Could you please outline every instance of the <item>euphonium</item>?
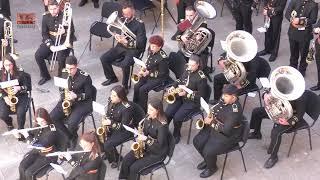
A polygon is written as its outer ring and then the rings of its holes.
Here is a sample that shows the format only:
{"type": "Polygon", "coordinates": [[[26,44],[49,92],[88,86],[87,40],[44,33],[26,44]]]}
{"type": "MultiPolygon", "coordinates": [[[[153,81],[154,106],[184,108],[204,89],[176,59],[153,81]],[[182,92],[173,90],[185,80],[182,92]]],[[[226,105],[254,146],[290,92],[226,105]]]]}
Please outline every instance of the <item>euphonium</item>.
{"type": "Polygon", "coordinates": [[[173,104],[176,100],[176,96],[175,98],[176,94],[177,94],[183,90],[180,88],[176,88],[172,91],[170,92],[166,92],[168,93],[164,96],[164,100],[169,104],[173,104]]]}
{"type": "Polygon", "coordinates": [[[14,92],[13,87],[8,87],[7,90],[8,97],[10,102],[10,109],[12,112],[16,112],[16,104],[18,103],[18,99],[15,95],[14,92]]]}
{"type": "MultiPolygon", "coordinates": [[[[107,136],[108,131],[109,133],[109,129],[108,125],[104,125],[103,122],[101,126],[97,128],[96,133],[98,137],[98,139],[103,145],[107,136]]],[[[105,116],[102,117],[102,122],[108,118],[105,116]]]]}
{"type": "MultiPolygon", "coordinates": [[[[143,141],[138,139],[136,143],[135,141],[131,146],[131,150],[134,152],[134,156],[136,157],[136,159],[142,158],[144,155],[144,153],[145,145],[143,141]]],[[[138,126],[138,130],[139,134],[143,134],[143,128],[144,128],[143,124],[145,120],[148,117],[146,117],[140,121],[138,126]]]]}
{"type": "Polygon", "coordinates": [[[271,97],[269,101],[265,103],[265,109],[270,119],[272,119],[275,123],[279,123],[279,118],[283,118],[287,120],[291,118],[293,114],[293,110],[291,105],[289,101],[294,100],[300,97],[304,93],[305,89],[305,82],[303,77],[299,71],[292,67],[288,66],[282,66],[277,68],[271,73],[270,78],[271,93],[271,97]]]}

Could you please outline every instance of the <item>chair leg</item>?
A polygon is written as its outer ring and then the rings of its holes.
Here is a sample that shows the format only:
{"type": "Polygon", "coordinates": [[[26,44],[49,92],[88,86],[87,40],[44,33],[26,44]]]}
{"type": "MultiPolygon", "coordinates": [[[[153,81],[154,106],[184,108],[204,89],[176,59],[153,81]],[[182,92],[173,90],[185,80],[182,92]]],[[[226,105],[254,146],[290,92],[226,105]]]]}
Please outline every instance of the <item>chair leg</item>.
{"type": "Polygon", "coordinates": [[[156,20],[156,16],[153,8],[152,11],[152,12],[155,24],[157,23],[156,20]]]}
{"type": "Polygon", "coordinates": [[[191,133],[191,131],[193,120],[191,117],[190,124],[188,134],[187,144],[189,144],[191,133]]]}
{"type": "Polygon", "coordinates": [[[223,0],[222,7],[221,8],[220,17],[222,17],[224,7],[225,1],[226,0],[223,0]]]}
{"type": "Polygon", "coordinates": [[[246,102],[248,95],[247,93],[245,96],[245,99],[244,100],[242,112],[244,112],[246,102]]]}
{"type": "Polygon", "coordinates": [[[262,107],[261,94],[259,89],[258,92],[259,97],[260,107],[262,107]]]}
{"type": "Polygon", "coordinates": [[[91,51],[91,44],[92,38],[92,34],[90,32],[89,41],[89,51],[91,51]]]}
{"type": "Polygon", "coordinates": [[[227,159],[228,155],[228,153],[226,153],[224,161],[223,168],[221,174],[220,180],[222,180],[223,179],[224,171],[227,159]]]}
{"type": "Polygon", "coordinates": [[[164,165],[163,167],[166,173],[167,179],[170,180],[166,166],[164,165]]]}
{"type": "Polygon", "coordinates": [[[295,131],[293,136],[292,139],[289,149],[287,156],[288,158],[290,155],[290,154],[293,144],[295,137],[297,133],[296,131],[295,131]]]}
{"type": "Polygon", "coordinates": [[[117,164],[117,170],[119,170],[120,166],[120,159],[122,152],[123,144],[121,144],[120,149],[119,156],[117,164]]]}
{"type": "Polygon", "coordinates": [[[32,100],[30,97],[29,104],[29,111],[28,109],[29,113],[29,119],[30,127],[34,127],[32,125],[32,118],[31,107],[32,109],[31,104],[32,104],[31,101],[32,100]]]}
{"type": "Polygon", "coordinates": [[[311,136],[310,127],[306,130],[308,130],[309,140],[310,150],[312,150],[312,143],[311,136]]]}
{"type": "Polygon", "coordinates": [[[84,130],[85,120],[83,120],[82,125],[82,134],[84,134],[84,130]]]}
{"type": "Polygon", "coordinates": [[[243,165],[245,172],[247,172],[246,164],[245,163],[243,154],[242,149],[239,149],[239,150],[241,154],[243,165]]]}
{"type": "Polygon", "coordinates": [[[94,117],[92,113],[89,115],[91,116],[93,125],[95,130],[97,129],[96,126],[94,117]]]}
{"type": "MultiPolygon", "coordinates": [[[[133,73],[133,64],[130,68],[130,76],[128,77],[131,77],[133,73]]],[[[132,84],[130,78],[129,80],[129,87],[128,88],[130,89],[132,84]]]]}
{"type": "Polygon", "coordinates": [[[166,3],[165,7],[168,12],[168,13],[171,17],[175,24],[179,24],[177,22],[168,8],[167,4],[166,3]]]}
{"type": "Polygon", "coordinates": [[[155,22],[155,24],[151,33],[152,34],[153,34],[156,27],[158,27],[158,24],[161,14],[160,12],[157,19],[155,22]]]}
{"type": "Polygon", "coordinates": [[[150,180],[152,180],[153,174],[153,172],[151,172],[150,175],[150,180]]]}

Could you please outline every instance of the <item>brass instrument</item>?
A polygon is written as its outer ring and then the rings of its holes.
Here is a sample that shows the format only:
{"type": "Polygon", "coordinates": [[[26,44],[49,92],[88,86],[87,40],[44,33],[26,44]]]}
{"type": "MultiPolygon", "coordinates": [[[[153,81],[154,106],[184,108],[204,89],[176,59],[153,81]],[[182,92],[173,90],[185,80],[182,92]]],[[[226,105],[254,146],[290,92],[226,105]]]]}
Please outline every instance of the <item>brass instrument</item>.
{"type": "Polygon", "coordinates": [[[166,92],[168,93],[164,96],[164,100],[169,104],[173,104],[176,100],[176,96],[175,98],[176,94],[177,94],[183,91],[182,90],[181,88],[175,88],[175,89],[169,92],[166,92]]]}
{"type": "Polygon", "coordinates": [[[306,61],[308,64],[312,64],[310,63],[314,62],[315,58],[314,59],[315,51],[315,40],[312,40],[311,45],[308,52],[306,59],[306,61]]]}
{"type": "MultiPolygon", "coordinates": [[[[144,155],[144,153],[145,145],[143,141],[138,139],[136,143],[135,141],[131,146],[131,150],[134,152],[134,156],[136,157],[136,159],[142,158],[144,155]]],[[[144,121],[148,118],[146,117],[140,121],[138,126],[138,130],[139,134],[143,134],[143,132],[144,124],[143,126],[144,121]]]]}
{"type": "MultiPolygon", "coordinates": [[[[109,125],[106,125],[102,123],[103,124],[101,126],[97,128],[96,133],[98,137],[99,142],[103,144],[104,144],[106,138],[107,136],[108,131],[109,133],[109,125]]],[[[103,121],[109,119],[105,116],[102,117],[102,121],[103,123],[103,121]]]]}
{"type": "Polygon", "coordinates": [[[5,17],[4,26],[4,39],[2,41],[2,47],[1,45],[2,53],[2,58],[6,55],[7,51],[7,48],[10,44],[10,53],[9,53],[11,57],[15,60],[19,59],[19,55],[15,52],[14,43],[13,32],[12,23],[13,22],[6,18],[5,17]]]}
{"type": "MultiPolygon", "coordinates": [[[[71,105],[72,107],[71,101],[66,98],[70,93],[69,88],[65,88],[64,91],[64,99],[62,103],[63,113],[64,111],[65,116],[69,116],[71,112],[71,105]]],[[[70,73],[68,77],[69,79],[70,77],[70,73]]]]}
{"type": "Polygon", "coordinates": [[[10,103],[10,109],[12,112],[16,112],[16,104],[18,103],[18,99],[15,95],[14,92],[13,87],[10,87],[6,88],[6,89],[10,103]]]}
{"type": "Polygon", "coordinates": [[[257,43],[255,39],[250,33],[241,30],[237,30],[232,32],[227,36],[226,41],[226,45],[227,61],[225,62],[224,75],[228,82],[232,84],[240,84],[241,88],[242,88],[246,87],[249,83],[249,82],[246,78],[247,74],[246,70],[243,64],[241,63],[250,61],[256,56],[257,50],[257,43]]]}
{"type": "Polygon", "coordinates": [[[291,105],[289,101],[294,100],[300,97],[304,93],[305,89],[305,82],[303,77],[299,71],[292,67],[288,66],[280,66],[274,70],[271,74],[270,79],[271,93],[271,97],[269,101],[265,103],[265,109],[270,119],[272,119],[275,123],[279,123],[279,118],[283,118],[287,120],[291,118],[293,114],[293,110],[291,105]]]}
{"type": "Polygon", "coordinates": [[[131,77],[131,79],[134,84],[138,83],[141,77],[141,74],[147,70],[145,68],[141,68],[139,72],[136,74],[134,73],[131,77]]]}
{"type": "Polygon", "coordinates": [[[136,36],[125,24],[127,20],[126,18],[124,22],[120,21],[122,20],[118,17],[118,11],[115,11],[109,16],[106,22],[108,24],[107,29],[107,30],[111,35],[115,37],[116,34],[118,34],[117,32],[113,32],[111,29],[111,27],[114,31],[119,30],[121,31],[122,35],[124,35],[127,40],[135,42],[136,40],[136,36]]]}
{"type": "Polygon", "coordinates": [[[72,48],[72,46],[70,42],[72,19],[72,11],[71,4],[68,2],[67,1],[64,5],[63,16],[62,22],[63,23],[59,24],[55,42],[53,50],[53,52],[50,64],[50,71],[52,72],[55,66],[55,64],[57,60],[57,55],[59,51],[64,50],[68,48],[72,48]],[[63,34],[60,33],[65,26],[67,27],[67,33],[65,41],[61,46],[60,43],[63,34]]]}
{"type": "Polygon", "coordinates": [[[187,42],[179,41],[179,45],[178,43],[179,48],[183,54],[187,57],[189,57],[193,54],[200,54],[207,46],[211,41],[212,39],[212,35],[210,31],[206,28],[202,27],[200,27],[202,23],[203,23],[205,19],[214,19],[216,16],[216,11],[214,7],[208,2],[204,1],[196,1],[194,4],[195,10],[196,8],[197,13],[196,17],[192,20],[191,24],[193,24],[182,34],[185,35],[189,38],[187,42]]]}

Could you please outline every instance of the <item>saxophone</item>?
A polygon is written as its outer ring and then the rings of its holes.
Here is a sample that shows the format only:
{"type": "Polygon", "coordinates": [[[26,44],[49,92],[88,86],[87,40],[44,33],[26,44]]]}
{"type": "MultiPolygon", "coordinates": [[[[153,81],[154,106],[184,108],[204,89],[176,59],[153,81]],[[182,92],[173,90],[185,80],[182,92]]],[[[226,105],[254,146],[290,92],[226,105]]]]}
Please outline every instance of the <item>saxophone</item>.
{"type": "Polygon", "coordinates": [[[14,92],[13,87],[8,87],[7,90],[8,97],[10,102],[10,109],[12,112],[16,112],[16,104],[18,103],[18,99],[15,95],[14,92]]]}
{"type": "MultiPolygon", "coordinates": [[[[99,142],[103,144],[104,144],[105,140],[107,136],[107,134],[109,131],[109,125],[102,124],[101,126],[97,128],[96,133],[98,137],[99,142]]],[[[102,118],[102,123],[103,121],[108,119],[108,117],[104,116],[102,118]]]]}
{"type": "MultiPolygon", "coordinates": [[[[65,116],[69,116],[71,113],[71,101],[66,99],[67,95],[70,93],[69,88],[65,88],[64,91],[64,99],[62,103],[63,113],[64,111],[65,116]]],[[[68,78],[70,78],[70,74],[69,72],[68,78]]]]}
{"type": "MultiPolygon", "coordinates": [[[[131,146],[131,149],[134,153],[135,158],[138,159],[142,158],[144,156],[144,152],[145,146],[144,141],[138,139],[136,143],[135,141],[131,146]]],[[[143,130],[144,126],[143,124],[145,120],[146,120],[148,116],[146,117],[139,122],[138,130],[139,134],[143,134],[143,130]]]]}

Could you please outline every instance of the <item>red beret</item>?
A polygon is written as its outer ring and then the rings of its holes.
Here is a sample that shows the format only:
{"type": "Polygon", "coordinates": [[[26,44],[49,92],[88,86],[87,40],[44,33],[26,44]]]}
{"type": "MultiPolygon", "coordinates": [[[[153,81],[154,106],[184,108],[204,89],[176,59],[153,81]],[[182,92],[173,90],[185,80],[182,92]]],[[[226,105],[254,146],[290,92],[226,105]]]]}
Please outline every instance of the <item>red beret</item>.
{"type": "Polygon", "coordinates": [[[155,36],[151,36],[149,40],[150,45],[151,44],[154,44],[160,47],[162,47],[164,43],[163,38],[162,37],[158,35],[153,35],[155,36]]]}

